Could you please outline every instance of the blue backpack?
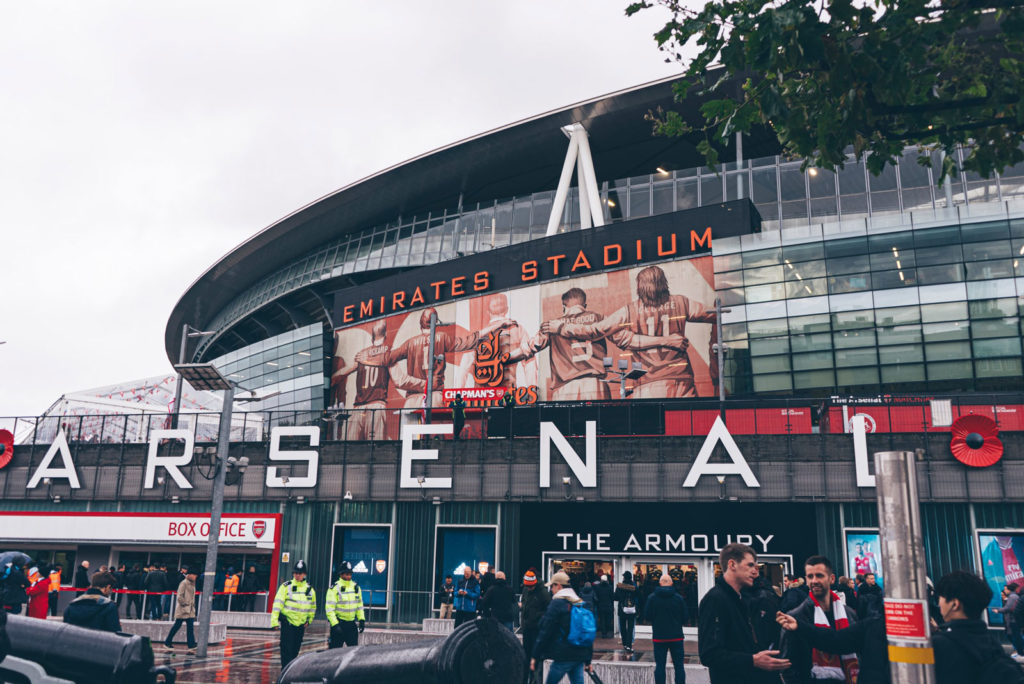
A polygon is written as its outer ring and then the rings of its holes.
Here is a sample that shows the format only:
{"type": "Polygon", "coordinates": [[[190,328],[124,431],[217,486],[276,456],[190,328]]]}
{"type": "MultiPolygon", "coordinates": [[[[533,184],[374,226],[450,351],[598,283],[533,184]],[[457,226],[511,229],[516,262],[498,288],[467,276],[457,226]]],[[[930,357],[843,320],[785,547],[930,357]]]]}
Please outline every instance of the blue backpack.
{"type": "Polygon", "coordinates": [[[571,605],[570,610],[570,624],[568,636],[568,641],[572,646],[587,647],[594,643],[596,636],[596,620],[594,614],[587,606],[585,602],[581,601],[571,605]]]}

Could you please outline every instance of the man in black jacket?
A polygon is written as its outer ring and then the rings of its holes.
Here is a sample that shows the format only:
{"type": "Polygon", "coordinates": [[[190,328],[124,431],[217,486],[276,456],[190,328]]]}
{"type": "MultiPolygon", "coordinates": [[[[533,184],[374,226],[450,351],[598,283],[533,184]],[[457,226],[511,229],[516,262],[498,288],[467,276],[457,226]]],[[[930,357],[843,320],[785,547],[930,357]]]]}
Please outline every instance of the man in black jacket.
{"type": "Polygon", "coordinates": [[[945,623],[932,637],[935,659],[936,684],[961,684],[965,682],[998,682],[1002,684],[1017,684],[1024,681],[1024,674],[1016,663],[1006,654],[998,640],[989,633],[986,623],[981,618],[982,613],[991,601],[993,594],[987,583],[971,572],[955,571],[941,578],[936,586],[940,610],[945,623]]]}
{"type": "Polygon", "coordinates": [[[544,585],[538,582],[535,568],[531,567],[524,573],[521,600],[521,624],[524,650],[526,655],[526,681],[530,681],[533,675],[529,667],[535,643],[539,633],[541,620],[544,615],[551,600],[551,595],[544,585]]]}
{"type": "Polygon", "coordinates": [[[261,591],[260,581],[255,566],[250,565],[247,571],[243,576],[241,580],[239,589],[240,595],[239,599],[241,604],[239,610],[245,612],[253,612],[256,598],[255,593],[261,591]]]}
{"type": "MultiPolygon", "coordinates": [[[[77,589],[86,590],[90,585],[89,569],[90,565],[89,560],[83,560],[79,567],[76,569],[73,580],[73,587],[77,589]]],[[[80,591],[77,595],[81,595],[80,591]]]]}
{"type": "Polygon", "coordinates": [[[621,639],[624,649],[629,653],[633,653],[633,647],[635,625],[639,608],[639,593],[637,587],[633,582],[633,577],[631,571],[624,571],[622,577],[622,581],[615,586],[614,599],[618,604],[618,613],[621,639]]]}
{"type": "Polygon", "coordinates": [[[27,589],[31,584],[27,578],[22,567],[12,563],[9,567],[3,570],[4,574],[0,583],[0,602],[4,611],[16,615],[21,613],[22,605],[28,602],[27,589]]]}
{"type": "Polygon", "coordinates": [[[786,575],[787,589],[782,593],[780,604],[780,610],[787,613],[792,610],[800,606],[807,598],[809,594],[807,588],[803,583],[803,579],[792,575],[786,575]]]}
{"type": "MultiPolygon", "coordinates": [[[[125,584],[125,588],[130,592],[137,592],[143,590],[143,574],[138,563],[132,566],[131,570],[126,573],[125,584]]],[[[128,593],[128,603],[125,614],[127,618],[131,619],[134,606],[135,619],[142,619],[143,596],[138,593],[128,593]]]]}
{"type": "Polygon", "coordinates": [[[505,573],[499,570],[495,575],[495,579],[481,600],[482,616],[493,618],[502,624],[510,630],[514,630],[514,621],[518,611],[514,591],[508,586],[505,573]]]}
{"type": "Polygon", "coordinates": [[[861,620],[846,630],[835,630],[831,628],[814,627],[811,623],[798,620],[780,611],[777,615],[777,620],[782,627],[788,631],[796,631],[802,639],[815,648],[837,654],[854,652],[858,654],[860,669],[857,684],[890,684],[890,666],[888,658],[888,645],[884,617],[878,613],[861,620]]]}
{"type": "Polygon", "coordinates": [[[147,592],[145,602],[149,619],[158,620],[162,617],[162,594],[170,589],[166,573],[154,566],[151,570],[145,577],[143,581],[143,589],[147,592]]]}
{"type": "Polygon", "coordinates": [[[120,632],[121,630],[116,603],[109,598],[117,581],[110,573],[98,573],[92,577],[90,589],[69,604],[64,613],[64,622],[81,627],[112,632],[120,632]]]}
{"type": "Polygon", "coordinates": [[[654,680],[656,684],[665,684],[667,659],[670,652],[675,672],[674,677],[675,684],[685,684],[684,655],[684,638],[682,627],[688,620],[688,612],[685,601],[673,587],[673,578],[665,573],[660,579],[658,589],[648,597],[644,613],[652,628],[652,638],[655,661],[654,680]]]}
{"type": "Polygon", "coordinates": [[[593,654],[593,645],[585,646],[575,646],[568,641],[573,606],[582,602],[570,586],[570,578],[565,572],[556,572],[548,585],[553,596],[541,622],[541,629],[534,648],[530,665],[531,671],[539,670],[544,659],[553,660],[546,680],[547,684],[557,684],[568,674],[571,684],[582,684],[584,670],[590,673],[593,654]]]}
{"type": "Polygon", "coordinates": [[[861,586],[858,592],[858,602],[856,607],[859,614],[866,614],[882,603],[883,591],[878,585],[874,573],[867,573],[865,576],[865,582],[861,586]]]}
{"type": "Polygon", "coordinates": [[[605,638],[611,638],[613,634],[614,628],[613,616],[614,612],[614,591],[611,585],[608,575],[602,575],[601,579],[593,587],[595,601],[597,610],[598,630],[599,635],[605,638]]]}
{"type": "MultiPolygon", "coordinates": [[[[839,595],[831,590],[835,577],[831,561],[823,555],[814,555],[805,560],[805,575],[810,594],[800,606],[790,611],[789,615],[802,622],[838,631],[848,628],[857,622],[857,613],[840,601],[839,595]]],[[[783,674],[783,680],[788,684],[809,684],[813,682],[828,680],[855,680],[859,667],[853,651],[840,655],[830,652],[813,649],[809,643],[798,635],[791,635],[786,655],[794,666],[783,674]]]]}
{"type": "Polygon", "coordinates": [[[701,662],[709,668],[711,684],[778,684],[780,672],[790,667],[790,661],[778,658],[778,650],[766,650],[768,645],[757,642],[747,607],[740,592],[751,587],[758,574],[755,551],[747,545],[732,543],[722,549],[719,560],[723,573],[701,601],[698,616],[698,648],[701,662]]]}

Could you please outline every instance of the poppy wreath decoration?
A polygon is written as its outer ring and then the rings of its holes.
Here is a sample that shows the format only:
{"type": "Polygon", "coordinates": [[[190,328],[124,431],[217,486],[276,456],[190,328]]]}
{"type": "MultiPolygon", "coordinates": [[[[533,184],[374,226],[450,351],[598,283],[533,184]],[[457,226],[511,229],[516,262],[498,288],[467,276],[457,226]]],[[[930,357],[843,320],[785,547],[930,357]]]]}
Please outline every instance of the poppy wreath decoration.
{"type": "Polygon", "coordinates": [[[973,467],[985,467],[990,466],[999,461],[1003,453],[1003,444],[998,438],[998,429],[994,420],[985,416],[971,414],[958,418],[953,424],[951,430],[952,437],[950,447],[955,458],[966,465],[973,467]]]}

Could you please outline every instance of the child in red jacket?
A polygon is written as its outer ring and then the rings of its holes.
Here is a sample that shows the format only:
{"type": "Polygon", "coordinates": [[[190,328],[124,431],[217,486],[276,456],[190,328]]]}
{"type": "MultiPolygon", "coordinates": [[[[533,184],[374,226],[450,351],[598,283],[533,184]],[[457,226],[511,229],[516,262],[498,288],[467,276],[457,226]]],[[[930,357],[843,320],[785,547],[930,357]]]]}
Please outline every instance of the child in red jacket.
{"type": "Polygon", "coordinates": [[[34,567],[29,571],[29,580],[31,584],[25,591],[29,598],[27,616],[45,620],[47,618],[48,606],[49,579],[42,576],[39,572],[38,568],[34,567]]]}

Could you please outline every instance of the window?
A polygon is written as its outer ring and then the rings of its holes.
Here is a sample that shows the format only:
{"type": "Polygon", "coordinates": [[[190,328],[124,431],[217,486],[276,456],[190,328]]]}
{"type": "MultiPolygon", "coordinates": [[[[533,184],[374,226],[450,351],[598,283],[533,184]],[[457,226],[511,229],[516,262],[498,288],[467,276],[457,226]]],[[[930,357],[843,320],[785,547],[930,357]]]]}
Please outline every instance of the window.
{"type": "Polygon", "coordinates": [[[388,604],[388,579],[390,571],[390,526],[379,525],[365,526],[336,525],[334,531],[334,542],[332,558],[330,582],[336,581],[338,568],[342,562],[348,562],[353,568],[353,579],[362,590],[364,606],[385,608],[388,604]]]}
{"type": "Polygon", "coordinates": [[[879,362],[882,364],[907,364],[915,362],[923,361],[923,351],[919,345],[893,345],[879,347],[879,362]]]}
{"type": "Polygon", "coordinates": [[[796,370],[802,370],[828,368],[833,367],[833,359],[832,350],[826,351],[819,351],[807,353],[793,354],[793,368],[796,370]]]}
{"type": "Polygon", "coordinates": [[[958,320],[967,318],[967,302],[960,301],[937,304],[926,304],[921,306],[921,318],[923,322],[958,320]]]}
{"type": "MultiPolygon", "coordinates": [[[[783,252],[785,259],[793,263],[815,260],[819,260],[824,258],[824,244],[821,242],[812,242],[810,243],[789,246],[783,247],[783,252]]],[[[820,274],[824,276],[824,271],[820,274]]]]}
{"type": "Polygon", "coordinates": [[[443,582],[446,575],[452,575],[456,579],[463,574],[463,568],[468,567],[483,572],[495,566],[496,546],[496,536],[494,527],[447,527],[439,526],[436,531],[435,582],[437,587],[443,582]]]}
{"type": "Polygon", "coordinates": [[[1004,338],[974,340],[972,344],[974,352],[974,358],[983,358],[1007,356],[1019,356],[1021,352],[1020,338],[1016,337],[1004,338]]]}

